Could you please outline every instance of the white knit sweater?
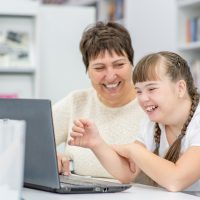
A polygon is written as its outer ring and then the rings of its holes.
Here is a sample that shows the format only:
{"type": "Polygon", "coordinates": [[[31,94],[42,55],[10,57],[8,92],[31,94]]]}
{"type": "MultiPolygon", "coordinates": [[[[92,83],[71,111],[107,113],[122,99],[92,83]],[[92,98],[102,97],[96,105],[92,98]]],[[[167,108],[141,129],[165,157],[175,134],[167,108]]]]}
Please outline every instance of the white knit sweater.
{"type": "MultiPolygon", "coordinates": [[[[136,99],[124,106],[115,108],[108,107],[101,103],[98,98],[95,90],[91,88],[86,90],[77,91],[73,92],[53,106],[53,115],[55,131],[57,145],[63,142],[67,142],[68,136],[71,131],[73,120],[79,118],[86,118],[94,121],[97,126],[100,133],[103,138],[107,142],[111,144],[120,144],[129,143],[134,140],[139,129],[139,125],[145,114],[140,107],[136,99]]],[[[74,162],[74,170],[76,174],[92,176],[97,177],[102,177],[111,178],[111,176],[101,165],[94,155],[91,150],[83,148],[70,146],[66,143],[66,147],[65,149],[66,153],[70,155],[74,162]]]]}

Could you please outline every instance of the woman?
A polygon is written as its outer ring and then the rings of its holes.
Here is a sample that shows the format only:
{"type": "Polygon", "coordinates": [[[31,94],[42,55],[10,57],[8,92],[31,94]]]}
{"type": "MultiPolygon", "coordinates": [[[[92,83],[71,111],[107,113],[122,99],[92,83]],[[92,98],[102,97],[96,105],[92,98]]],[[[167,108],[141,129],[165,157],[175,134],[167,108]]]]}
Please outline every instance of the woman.
{"type": "MultiPolygon", "coordinates": [[[[93,87],[85,90],[77,91],[73,92],[53,106],[53,115],[56,137],[56,141],[57,145],[66,141],[65,155],[69,156],[69,159],[73,160],[73,170],[76,174],[110,178],[112,177],[101,165],[92,153],[86,149],[70,147],[67,144],[69,134],[73,125],[73,120],[81,117],[93,119],[98,128],[101,135],[109,144],[124,144],[133,141],[138,130],[138,126],[144,115],[144,113],[138,104],[137,100],[135,99],[136,95],[132,80],[133,58],[134,52],[132,47],[131,40],[129,33],[122,25],[112,22],[105,23],[101,22],[98,22],[84,31],[80,44],[80,48],[85,66],[93,87]]],[[[66,175],[69,174],[67,158],[63,155],[58,155],[58,163],[60,172],[66,175]]]]}
{"type": "Polygon", "coordinates": [[[123,182],[130,182],[142,171],[148,175],[154,182],[170,191],[195,190],[199,191],[200,185],[200,111],[199,95],[194,85],[192,76],[188,64],[183,58],[176,54],[171,52],[158,52],[144,57],[136,66],[133,73],[133,79],[137,93],[137,97],[140,105],[146,113],[148,117],[142,125],[140,132],[135,142],[123,145],[116,145],[112,147],[107,144],[100,136],[96,127],[91,121],[84,119],[79,119],[74,122],[73,130],[71,134],[72,138],[69,143],[76,146],[89,147],[95,154],[106,169],[116,178],[123,182]]]}

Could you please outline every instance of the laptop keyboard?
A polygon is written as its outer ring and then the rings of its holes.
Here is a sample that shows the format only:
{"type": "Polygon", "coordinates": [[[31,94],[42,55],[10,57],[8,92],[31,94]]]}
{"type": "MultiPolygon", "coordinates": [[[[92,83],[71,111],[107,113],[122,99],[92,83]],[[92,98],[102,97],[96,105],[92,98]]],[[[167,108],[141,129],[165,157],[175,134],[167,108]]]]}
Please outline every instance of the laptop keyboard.
{"type": "Polygon", "coordinates": [[[112,182],[100,180],[94,178],[90,178],[82,176],[72,175],[68,176],[60,175],[60,182],[64,184],[76,185],[85,186],[108,186],[112,185],[114,186],[118,186],[121,184],[112,182]]]}

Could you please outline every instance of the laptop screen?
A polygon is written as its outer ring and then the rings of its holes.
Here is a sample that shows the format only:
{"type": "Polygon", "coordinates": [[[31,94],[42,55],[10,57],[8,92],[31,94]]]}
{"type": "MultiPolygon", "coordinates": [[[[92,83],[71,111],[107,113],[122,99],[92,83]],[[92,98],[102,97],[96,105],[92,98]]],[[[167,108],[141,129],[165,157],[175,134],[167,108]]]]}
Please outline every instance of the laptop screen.
{"type": "Polygon", "coordinates": [[[26,186],[35,186],[35,188],[39,187],[44,187],[56,189],[60,188],[56,154],[55,143],[53,128],[53,123],[51,109],[51,103],[49,100],[37,99],[0,99],[0,118],[7,118],[21,120],[26,120],[26,136],[25,159],[24,182],[26,186]]]}

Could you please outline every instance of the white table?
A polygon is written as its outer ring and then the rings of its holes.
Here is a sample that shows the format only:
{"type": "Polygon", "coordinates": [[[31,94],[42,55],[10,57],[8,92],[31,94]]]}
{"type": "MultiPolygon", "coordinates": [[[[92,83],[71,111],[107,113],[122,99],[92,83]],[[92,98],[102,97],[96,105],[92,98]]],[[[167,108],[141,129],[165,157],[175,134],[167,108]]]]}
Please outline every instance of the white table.
{"type": "Polygon", "coordinates": [[[110,193],[88,194],[58,194],[47,192],[36,190],[25,188],[23,188],[22,195],[22,197],[26,200],[81,200],[93,200],[124,200],[149,200],[147,199],[158,200],[199,200],[200,198],[196,196],[183,193],[179,192],[173,193],[174,192],[169,192],[160,188],[156,188],[148,186],[136,184],[134,184],[133,187],[125,191],[117,193],[110,193]]]}

